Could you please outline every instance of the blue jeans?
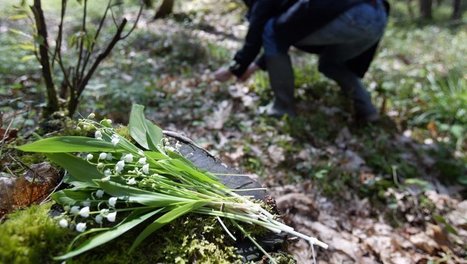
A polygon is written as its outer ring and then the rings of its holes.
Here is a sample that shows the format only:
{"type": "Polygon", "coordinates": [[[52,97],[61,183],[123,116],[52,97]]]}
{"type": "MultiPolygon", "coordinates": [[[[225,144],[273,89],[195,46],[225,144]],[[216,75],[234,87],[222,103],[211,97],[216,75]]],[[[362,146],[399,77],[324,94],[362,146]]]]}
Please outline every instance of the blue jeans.
{"type": "MultiPolygon", "coordinates": [[[[354,106],[358,116],[368,116],[378,113],[371,102],[371,97],[364,87],[360,79],[356,74],[349,70],[345,64],[347,61],[359,55],[375,44],[382,37],[387,22],[387,18],[382,1],[377,0],[375,6],[366,3],[358,4],[345,12],[317,31],[312,33],[293,45],[298,47],[322,45],[327,47],[319,54],[319,70],[327,77],[337,82],[344,94],[349,95],[354,102],[354,106]]],[[[274,26],[274,20],[272,19],[267,22],[263,35],[263,46],[266,58],[269,58],[286,55],[289,47],[284,45],[275,37],[274,26]]],[[[286,63],[279,67],[284,67],[284,72],[292,72],[285,68],[292,67],[290,63],[286,63]]],[[[277,66],[267,64],[267,67],[275,67],[277,66]]],[[[293,74],[287,78],[293,78],[293,74]]]]}

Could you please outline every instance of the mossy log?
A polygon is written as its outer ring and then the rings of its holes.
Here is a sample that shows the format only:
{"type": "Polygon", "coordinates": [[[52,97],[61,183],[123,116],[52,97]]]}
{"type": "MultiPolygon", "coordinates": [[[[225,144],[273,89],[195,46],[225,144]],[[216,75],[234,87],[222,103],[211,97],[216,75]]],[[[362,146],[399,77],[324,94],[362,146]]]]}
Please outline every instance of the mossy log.
{"type": "MultiPolygon", "coordinates": [[[[149,238],[136,250],[131,254],[127,252],[140,230],[137,229],[95,249],[67,261],[67,263],[97,263],[101,264],[138,263],[243,263],[261,259],[262,255],[259,250],[246,240],[241,238],[241,234],[235,234],[240,240],[236,242],[231,239],[215,218],[191,214],[176,220],[149,238]]],[[[8,220],[0,225],[0,263],[56,263],[52,258],[66,252],[68,246],[76,235],[72,230],[60,228],[53,219],[54,208],[53,203],[49,202],[45,204],[32,206],[24,210],[18,211],[8,216],[8,220]]],[[[239,173],[224,165],[217,159],[188,140],[169,133],[173,139],[183,142],[180,152],[197,166],[220,176],[221,181],[233,189],[260,188],[260,184],[246,176],[228,176],[228,174],[239,173]]],[[[283,239],[255,228],[252,232],[267,251],[274,252],[283,245],[283,239]]],[[[251,196],[256,199],[265,201],[267,197],[266,191],[246,191],[241,194],[251,196]]],[[[281,263],[294,263],[289,257],[282,258],[281,263]]]]}

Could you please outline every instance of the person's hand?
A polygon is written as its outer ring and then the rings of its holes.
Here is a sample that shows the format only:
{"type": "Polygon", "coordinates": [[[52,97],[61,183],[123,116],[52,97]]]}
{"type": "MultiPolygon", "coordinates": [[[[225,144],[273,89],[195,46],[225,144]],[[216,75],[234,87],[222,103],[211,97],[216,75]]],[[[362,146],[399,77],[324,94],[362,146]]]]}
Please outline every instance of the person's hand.
{"type": "Polygon", "coordinates": [[[214,73],[214,77],[217,81],[222,82],[228,81],[228,80],[234,76],[230,70],[226,67],[223,67],[219,69],[214,73]]]}
{"type": "Polygon", "coordinates": [[[245,72],[239,79],[240,82],[243,82],[249,79],[259,68],[256,64],[257,63],[251,63],[245,72]]]}

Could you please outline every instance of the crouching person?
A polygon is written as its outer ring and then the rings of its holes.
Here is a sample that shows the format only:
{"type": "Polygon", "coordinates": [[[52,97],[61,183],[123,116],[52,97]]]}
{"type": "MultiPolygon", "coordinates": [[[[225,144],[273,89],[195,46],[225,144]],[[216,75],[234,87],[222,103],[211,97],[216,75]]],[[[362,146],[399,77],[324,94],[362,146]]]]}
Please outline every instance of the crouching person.
{"type": "Polygon", "coordinates": [[[294,79],[293,70],[288,50],[292,46],[307,52],[319,54],[319,71],[329,78],[337,82],[343,93],[349,97],[353,102],[357,119],[370,122],[378,119],[378,113],[371,101],[371,97],[361,81],[375,55],[377,46],[383,35],[387,22],[389,4],[383,0],[251,0],[245,2],[249,8],[247,17],[250,23],[243,47],[235,54],[232,65],[228,67],[224,67],[215,72],[215,78],[220,81],[226,81],[235,75],[240,82],[246,80],[259,68],[267,70],[271,88],[274,94],[274,99],[265,109],[264,113],[270,116],[279,117],[285,115],[296,116],[294,90],[294,79]],[[262,47],[264,53],[258,57],[262,47]]]}

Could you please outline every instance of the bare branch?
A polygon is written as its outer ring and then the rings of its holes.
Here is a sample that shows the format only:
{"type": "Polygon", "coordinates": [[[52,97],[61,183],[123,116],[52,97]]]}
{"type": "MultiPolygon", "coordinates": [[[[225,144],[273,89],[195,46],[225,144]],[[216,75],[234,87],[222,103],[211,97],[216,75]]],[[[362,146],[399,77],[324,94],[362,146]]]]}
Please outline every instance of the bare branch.
{"type": "Polygon", "coordinates": [[[111,12],[112,19],[113,21],[115,26],[118,28],[118,23],[116,22],[116,18],[115,17],[112,9],[110,10],[111,12]]]}
{"type": "MultiPolygon", "coordinates": [[[[75,80],[78,85],[81,81],[82,76],[80,76],[80,68],[83,57],[83,50],[85,38],[85,36],[83,35],[79,38],[79,45],[78,60],[76,68],[75,76],[76,80],[75,80]]],[[[86,28],[87,8],[87,0],[84,0],[83,16],[82,21],[81,34],[85,34],[86,34],[86,28]]]]}
{"type": "Polygon", "coordinates": [[[66,83],[69,88],[70,86],[71,88],[72,84],[70,80],[69,75],[63,63],[62,57],[61,56],[61,52],[59,52],[58,55],[57,61],[62,72],[66,83]]]}
{"type": "Polygon", "coordinates": [[[54,63],[56,59],[57,53],[60,53],[61,51],[61,47],[63,35],[63,27],[64,17],[66,12],[67,0],[62,0],[61,3],[61,15],[60,22],[58,27],[58,31],[56,40],[56,44],[54,52],[52,58],[51,62],[52,64],[52,70],[54,67],[54,63]]]}
{"type": "Polygon", "coordinates": [[[143,10],[144,4],[142,3],[141,2],[140,7],[136,20],[133,25],[133,26],[129,31],[127,34],[120,38],[123,39],[121,40],[125,39],[133,32],[137,25],[141,16],[143,10]]]}
{"type": "Polygon", "coordinates": [[[127,21],[124,17],[122,21],[117,29],[117,31],[111,41],[103,52],[99,54],[88,72],[84,78],[83,79],[78,88],[78,96],[81,95],[82,91],[83,91],[85,86],[94,72],[97,68],[97,67],[102,61],[104,59],[111,53],[111,51],[116,44],[121,38],[121,33],[122,35],[123,30],[127,23],[127,21]]]}
{"type": "Polygon", "coordinates": [[[123,30],[127,23],[127,21],[124,17],[122,21],[119,25],[116,32],[104,51],[99,54],[96,58],[90,69],[86,74],[77,87],[72,87],[74,90],[70,94],[70,101],[68,105],[69,115],[72,115],[75,111],[77,107],[79,102],[79,98],[84,90],[91,77],[97,68],[100,63],[109,55],[116,44],[121,38],[123,30]]]}
{"type": "Polygon", "coordinates": [[[90,58],[94,49],[96,43],[104,24],[106,17],[111,6],[111,4],[112,0],[109,0],[107,6],[101,19],[99,23],[98,28],[95,34],[93,41],[89,50],[87,50],[85,59],[84,60],[81,72],[81,76],[84,76],[84,73],[90,58]]]}

